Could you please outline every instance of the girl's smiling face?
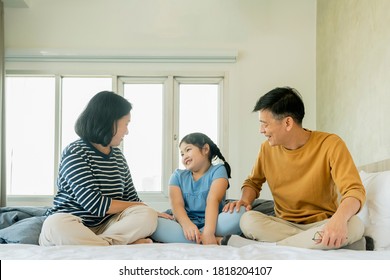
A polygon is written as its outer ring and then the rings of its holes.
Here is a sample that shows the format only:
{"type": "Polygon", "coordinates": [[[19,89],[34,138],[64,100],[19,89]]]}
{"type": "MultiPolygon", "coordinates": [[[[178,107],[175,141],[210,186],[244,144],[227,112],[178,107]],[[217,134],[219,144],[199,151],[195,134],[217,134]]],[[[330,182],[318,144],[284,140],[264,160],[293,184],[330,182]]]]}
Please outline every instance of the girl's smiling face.
{"type": "Polygon", "coordinates": [[[181,158],[182,156],[182,162],[186,169],[187,169],[193,172],[201,172],[206,171],[209,167],[211,163],[209,161],[208,156],[209,150],[209,146],[210,145],[206,144],[201,148],[200,148],[192,144],[190,144],[183,142],[180,146],[181,158]]]}

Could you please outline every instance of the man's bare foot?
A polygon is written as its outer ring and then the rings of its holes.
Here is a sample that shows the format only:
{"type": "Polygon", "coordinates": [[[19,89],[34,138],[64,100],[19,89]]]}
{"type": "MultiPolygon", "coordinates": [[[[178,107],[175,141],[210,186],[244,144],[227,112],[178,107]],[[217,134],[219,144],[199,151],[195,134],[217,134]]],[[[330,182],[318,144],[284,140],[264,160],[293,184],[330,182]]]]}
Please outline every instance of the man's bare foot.
{"type": "Polygon", "coordinates": [[[130,244],[144,244],[153,243],[152,239],[148,238],[144,238],[140,239],[130,244]]]}

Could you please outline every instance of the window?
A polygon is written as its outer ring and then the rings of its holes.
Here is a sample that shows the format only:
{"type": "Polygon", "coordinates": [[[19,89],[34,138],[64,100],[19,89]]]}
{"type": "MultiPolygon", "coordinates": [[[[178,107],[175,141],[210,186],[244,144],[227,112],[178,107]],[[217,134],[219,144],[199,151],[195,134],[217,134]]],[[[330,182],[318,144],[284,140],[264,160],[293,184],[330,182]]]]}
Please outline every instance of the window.
{"type": "Polygon", "coordinates": [[[178,145],[181,138],[192,132],[202,132],[208,135],[218,144],[218,139],[220,119],[219,110],[220,93],[222,78],[207,79],[203,78],[177,78],[169,75],[168,77],[145,78],[134,78],[124,77],[120,78],[121,88],[123,88],[124,97],[132,103],[131,122],[129,126],[129,135],[123,140],[123,150],[133,176],[133,180],[137,190],[150,193],[167,193],[167,187],[170,175],[176,167],[183,168],[179,154],[178,145]]]}
{"type": "Polygon", "coordinates": [[[173,76],[149,77],[115,77],[61,76],[57,75],[47,76],[10,76],[6,77],[5,105],[6,157],[6,179],[8,202],[16,197],[47,196],[50,203],[56,191],[56,179],[61,152],[70,143],[78,138],[73,129],[76,119],[92,96],[101,90],[113,90],[122,95],[132,103],[131,120],[129,127],[129,134],[124,140],[121,147],[128,162],[135,186],[145,202],[151,197],[166,198],[169,177],[175,168],[182,167],[180,162],[178,144],[181,138],[191,132],[203,132],[220,145],[222,121],[222,77],[177,77],[173,76]]]}
{"type": "Polygon", "coordinates": [[[138,191],[162,192],[163,150],[163,84],[124,84],[124,97],[132,103],[133,107],[131,114],[131,122],[129,126],[129,134],[124,140],[124,153],[131,171],[134,183],[138,191]]]}
{"type": "Polygon", "coordinates": [[[59,156],[64,147],[77,138],[73,128],[76,119],[90,98],[100,90],[112,90],[112,78],[66,78],[38,76],[6,76],[5,104],[6,166],[6,184],[7,196],[53,196],[56,190],[56,177],[58,169],[59,156]],[[59,135],[62,135],[62,146],[60,146],[59,135]],[[61,91],[56,84],[62,84],[61,91]],[[56,79],[61,79],[61,83],[56,83],[56,79]]]}
{"type": "Polygon", "coordinates": [[[5,114],[6,140],[6,189],[8,195],[51,195],[53,191],[52,187],[54,180],[54,143],[55,123],[54,119],[55,105],[55,77],[8,77],[6,80],[5,101],[6,115],[5,114]]]}
{"type": "MultiPolygon", "coordinates": [[[[179,94],[179,134],[178,141],[186,135],[193,132],[201,132],[209,136],[214,142],[218,144],[218,138],[219,112],[218,108],[219,98],[219,84],[187,84],[178,80],[179,94]]],[[[181,161],[179,157],[179,166],[183,168],[181,161]]]]}
{"type": "Polygon", "coordinates": [[[112,91],[112,78],[101,78],[91,77],[87,78],[75,77],[64,77],[62,80],[62,86],[61,119],[61,151],[70,143],[78,139],[78,137],[74,131],[74,127],[76,120],[87,104],[90,99],[98,92],[105,90],[112,91]]]}

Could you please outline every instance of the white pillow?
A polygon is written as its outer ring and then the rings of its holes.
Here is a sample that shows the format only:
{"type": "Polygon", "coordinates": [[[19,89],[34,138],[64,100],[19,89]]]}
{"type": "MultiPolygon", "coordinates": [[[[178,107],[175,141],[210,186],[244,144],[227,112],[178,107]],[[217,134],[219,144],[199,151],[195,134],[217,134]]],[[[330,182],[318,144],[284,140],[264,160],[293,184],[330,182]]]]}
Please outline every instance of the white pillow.
{"type": "Polygon", "coordinates": [[[371,222],[369,216],[368,206],[367,202],[366,202],[357,215],[363,222],[366,228],[367,227],[371,225],[371,222]]]}
{"type": "Polygon", "coordinates": [[[390,226],[388,225],[372,225],[365,228],[365,235],[368,236],[372,237],[374,241],[374,249],[377,250],[383,250],[390,246],[390,226]]]}
{"type": "Polygon", "coordinates": [[[366,191],[366,203],[357,215],[361,218],[365,225],[365,235],[370,236],[374,239],[375,249],[382,249],[390,245],[390,171],[371,173],[360,171],[360,176],[366,191]]]}

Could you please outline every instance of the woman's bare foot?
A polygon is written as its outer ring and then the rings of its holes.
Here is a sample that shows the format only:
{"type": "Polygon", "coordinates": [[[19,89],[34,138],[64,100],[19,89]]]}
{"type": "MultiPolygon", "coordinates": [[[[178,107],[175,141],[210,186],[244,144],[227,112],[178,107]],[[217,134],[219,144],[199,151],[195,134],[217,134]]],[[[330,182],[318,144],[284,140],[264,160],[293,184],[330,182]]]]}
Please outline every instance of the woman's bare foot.
{"type": "Polygon", "coordinates": [[[153,243],[152,239],[148,238],[144,238],[140,239],[130,244],[144,244],[153,243]]]}
{"type": "Polygon", "coordinates": [[[217,245],[221,245],[221,240],[222,242],[223,237],[216,237],[217,245]]]}

